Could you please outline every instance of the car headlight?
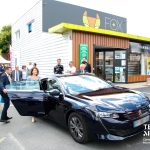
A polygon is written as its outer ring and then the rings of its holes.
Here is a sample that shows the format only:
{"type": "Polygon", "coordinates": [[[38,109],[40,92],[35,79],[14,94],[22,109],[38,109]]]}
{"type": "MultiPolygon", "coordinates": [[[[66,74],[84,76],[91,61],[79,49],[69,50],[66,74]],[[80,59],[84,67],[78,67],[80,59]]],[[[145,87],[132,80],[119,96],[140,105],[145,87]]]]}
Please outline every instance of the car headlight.
{"type": "Polygon", "coordinates": [[[96,116],[102,118],[115,118],[113,119],[119,118],[119,115],[117,113],[109,112],[96,112],[96,116]]]}
{"type": "Polygon", "coordinates": [[[117,112],[113,112],[99,111],[96,109],[96,106],[89,106],[91,107],[86,107],[86,111],[87,111],[94,117],[96,117],[96,119],[101,118],[111,118],[115,119],[119,118],[119,114],[117,112]]]}
{"type": "Polygon", "coordinates": [[[142,98],[147,99],[149,97],[145,96],[145,94],[139,91],[134,90],[130,90],[137,94],[141,96],[142,98]]]}

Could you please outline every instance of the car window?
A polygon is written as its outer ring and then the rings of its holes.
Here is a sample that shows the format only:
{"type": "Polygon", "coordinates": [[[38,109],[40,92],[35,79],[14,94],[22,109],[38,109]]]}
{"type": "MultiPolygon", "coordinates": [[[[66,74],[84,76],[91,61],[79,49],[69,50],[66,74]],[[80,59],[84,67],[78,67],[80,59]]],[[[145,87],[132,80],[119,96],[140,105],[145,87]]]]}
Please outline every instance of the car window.
{"type": "Polygon", "coordinates": [[[16,91],[21,90],[32,90],[30,91],[36,90],[40,90],[40,88],[39,81],[20,81],[18,82],[13,82],[9,85],[8,85],[5,87],[9,90],[18,90],[16,91]]]}
{"type": "Polygon", "coordinates": [[[64,85],[66,90],[71,94],[76,94],[74,95],[79,94],[89,92],[95,91],[101,89],[113,87],[111,85],[106,82],[105,81],[93,76],[84,75],[80,75],[78,76],[71,76],[61,77],[60,79],[63,84],[64,85]]]}

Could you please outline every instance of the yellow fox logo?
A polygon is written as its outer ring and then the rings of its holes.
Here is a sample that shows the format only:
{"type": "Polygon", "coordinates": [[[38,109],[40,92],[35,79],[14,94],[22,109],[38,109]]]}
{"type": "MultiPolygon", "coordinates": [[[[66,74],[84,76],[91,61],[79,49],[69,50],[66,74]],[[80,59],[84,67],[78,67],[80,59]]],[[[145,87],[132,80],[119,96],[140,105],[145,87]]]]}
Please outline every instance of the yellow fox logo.
{"type": "Polygon", "coordinates": [[[86,27],[87,27],[99,28],[100,26],[100,17],[98,13],[96,14],[96,18],[90,17],[87,15],[87,11],[85,11],[83,15],[83,22],[86,27]]]}

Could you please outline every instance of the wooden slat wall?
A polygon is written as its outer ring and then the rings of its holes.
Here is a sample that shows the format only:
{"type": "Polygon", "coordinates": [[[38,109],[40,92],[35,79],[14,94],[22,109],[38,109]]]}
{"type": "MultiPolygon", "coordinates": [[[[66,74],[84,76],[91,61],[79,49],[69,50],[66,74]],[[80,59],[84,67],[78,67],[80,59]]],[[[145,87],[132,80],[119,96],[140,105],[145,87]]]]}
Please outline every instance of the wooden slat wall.
{"type": "Polygon", "coordinates": [[[121,48],[126,49],[129,47],[129,40],[127,39],[119,38],[111,36],[102,35],[96,34],[85,32],[76,31],[72,31],[72,37],[73,47],[73,51],[72,55],[73,61],[76,67],[79,68],[79,46],[82,42],[82,44],[86,44],[88,45],[89,53],[89,62],[91,65],[92,68],[93,66],[93,45],[102,46],[117,48],[121,48]]]}
{"type": "Polygon", "coordinates": [[[129,75],[128,77],[128,81],[129,83],[136,82],[143,82],[147,80],[147,78],[150,78],[150,75],[129,75]]]}

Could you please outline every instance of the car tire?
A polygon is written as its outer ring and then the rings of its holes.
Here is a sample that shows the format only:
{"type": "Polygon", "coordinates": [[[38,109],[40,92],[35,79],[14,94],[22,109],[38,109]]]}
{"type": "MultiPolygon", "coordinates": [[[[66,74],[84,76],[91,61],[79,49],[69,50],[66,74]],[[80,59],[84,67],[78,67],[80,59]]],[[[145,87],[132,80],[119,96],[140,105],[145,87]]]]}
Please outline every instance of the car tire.
{"type": "Polygon", "coordinates": [[[84,144],[85,143],[89,142],[90,138],[89,131],[88,132],[88,127],[87,127],[85,119],[80,115],[77,113],[71,113],[68,119],[68,127],[71,135],[76,142],[84,144]]]}

